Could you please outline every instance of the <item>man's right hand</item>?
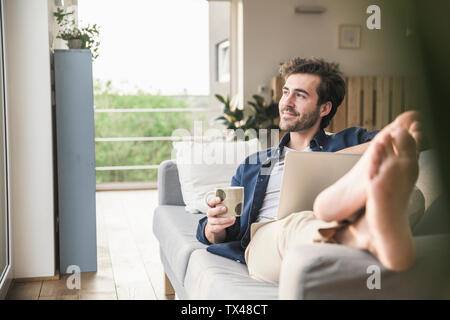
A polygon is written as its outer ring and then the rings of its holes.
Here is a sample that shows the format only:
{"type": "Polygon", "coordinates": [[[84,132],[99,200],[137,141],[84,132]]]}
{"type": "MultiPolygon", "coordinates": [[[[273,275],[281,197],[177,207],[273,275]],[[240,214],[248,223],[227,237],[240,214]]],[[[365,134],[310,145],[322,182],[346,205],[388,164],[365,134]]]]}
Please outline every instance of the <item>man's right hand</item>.
{"type": "Polygon", "coordinates": [[[205,227],[205,235],[210,243],[220,243],[225,241],[226,235],[226,228],[234,224],[236,220],[236,216],[229,216],[221,217],[220,215],[227,213],[227,207],[221,203],[220,197],[216,197],[212,198],[208,201],[208,206],[210,207],[207,212],[207,223],[205,227]]]}

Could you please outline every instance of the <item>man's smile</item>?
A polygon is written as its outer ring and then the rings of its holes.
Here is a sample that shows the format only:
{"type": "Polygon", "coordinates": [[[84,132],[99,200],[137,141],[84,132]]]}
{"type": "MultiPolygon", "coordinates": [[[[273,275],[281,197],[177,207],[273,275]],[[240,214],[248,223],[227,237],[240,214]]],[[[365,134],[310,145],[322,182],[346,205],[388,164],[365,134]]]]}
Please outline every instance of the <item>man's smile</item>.
{"type": "Polygon", "coordinates": [[[282,113],[283,116],[289,117],[293,117],[297,116],[297,113],[289,111],[290,110],[284,110],[282,113]]]}

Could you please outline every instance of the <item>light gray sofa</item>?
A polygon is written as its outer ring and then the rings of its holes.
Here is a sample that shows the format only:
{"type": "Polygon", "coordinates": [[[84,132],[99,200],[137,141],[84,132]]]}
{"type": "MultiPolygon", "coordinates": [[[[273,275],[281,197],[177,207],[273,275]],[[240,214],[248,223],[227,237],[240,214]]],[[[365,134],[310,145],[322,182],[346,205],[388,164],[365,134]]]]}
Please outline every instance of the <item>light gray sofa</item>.
{"type": "Polygon", "coordinates": [[[414,229],[414,239],[417,250],[417,258],[413,267],[407,271],[398,273],[384,269],[376,258],[367,252],[333,244],[318,244],[298,246],[289,251],[283,262],[279,286],[250,279],[245,265],[213,254],[206,251],[206,246],[196,240],[195,235],[198,221],[204,214],[192,214],[185,211],[178,175],[177,166],[174,161],[165,161],[160,165],[158,175],[159,205],[154,211],[153,231],[160,243],[161,258],[169,284],[166,288],[173,287],[179,299],[255,299],[259,300],[282,299],[409,299],[450,298],[450,212],[444,209],[439,187],[436,183],[432,151],[423,152],[420,158],[420,174],[417,186],[424,194],[426,212],[414,229]]]}

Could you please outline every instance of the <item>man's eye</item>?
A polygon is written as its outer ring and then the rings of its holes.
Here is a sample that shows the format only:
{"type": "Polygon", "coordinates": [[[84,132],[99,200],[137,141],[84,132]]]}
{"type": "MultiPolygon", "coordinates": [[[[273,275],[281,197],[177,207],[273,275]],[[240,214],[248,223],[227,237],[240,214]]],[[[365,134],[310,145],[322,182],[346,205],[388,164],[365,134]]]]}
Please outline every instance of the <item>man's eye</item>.
{"type": "Polygon", "coordinates": [[[297,97],[301,98],[305,98],[305,96],[301,94],[297,94],[297,97]]]}
{"type": "Polygon", "coordinates": [[[288,91],[283,91],[283,95],[287,95],[288,93],[288,91]]]}

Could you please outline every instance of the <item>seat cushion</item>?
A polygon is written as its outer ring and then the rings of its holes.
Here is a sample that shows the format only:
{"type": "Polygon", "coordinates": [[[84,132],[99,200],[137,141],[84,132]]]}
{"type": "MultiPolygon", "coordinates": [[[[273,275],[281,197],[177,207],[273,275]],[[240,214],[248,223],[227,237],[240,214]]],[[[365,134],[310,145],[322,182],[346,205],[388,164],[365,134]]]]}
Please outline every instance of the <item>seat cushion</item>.
{"type": "Polygon", "coordinates": [[[200,142],[192,141],[187,141],[173,142],[174,150],[176,153],[176,160],[183,199],[186,205],[186,211],[192,213],[206,212],[208,208],[205,199],[207,192],[212,191],[217,187],[225,187],[229,186],[235,173],[240,163],[248,156],[258,151],[258,139],[252,139],[248,141],[236,141],[232,142],[218,141],[206,142],[202,139],[200,142]]]}
{"type": "Polygon", "coordinates": [[[446,205],[446,201],[444,195],[440,195],[429,207],[418,224],[417,224],[413,230],[413,236],[419,236],[437,234],[450,234],[450,215],[446,205]]]}
{"type": "Polygon", "coordinates": [[[422,192],[424,196],[425,200],[425,210],[427,210],[432,203],[437,199],[439,195],[443,193],[443,189],[439,174],[437,160],[436,162],[437,156],[436,151],[432,149],[424,151],[420,154],[419,161],[419,175],[417,180],[416,185],[422,192]]]}
{"type": "Polygon", "coordinates": [[[160,244],[160,248],[164,253],[166,258],[172,269],[173,273],[179,282],[183,283],[190,255],[194,250],[207,247],[198,241],[195,235],[198,222],[205,214],[193,214],[186,212],[184,206],[177,206],[163,205],[156,208],[154,213],[153,222],[153,231],[160,244]]]}
{"type": "Polygon", "coordinates": [[[246,265],[234,261],[208,252],[204,249],[200,249],[193,252],[190,259],[184,282],[185,289],[188,295],[188,299],[200,299],[204,300],[215,299],[224,299],[228,300],[233,299],[256,299],[263,300],[267,299],[271,300],[278,299],[278,286],[268,283],[258,281],[249,277],[248,271],[246,265]]]}

